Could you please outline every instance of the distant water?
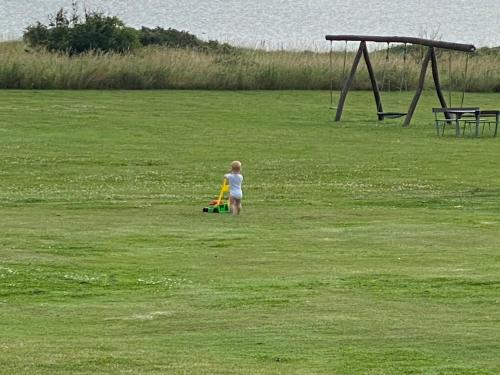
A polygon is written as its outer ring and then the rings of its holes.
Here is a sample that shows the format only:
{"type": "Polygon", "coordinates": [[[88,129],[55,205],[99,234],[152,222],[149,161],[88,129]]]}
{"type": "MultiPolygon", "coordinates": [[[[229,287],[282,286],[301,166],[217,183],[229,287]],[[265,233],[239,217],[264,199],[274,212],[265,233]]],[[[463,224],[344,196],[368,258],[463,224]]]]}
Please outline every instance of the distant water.
{"type": "MultiPolygon", "coordinates": [[[[325,34],[355,34],[436,37],[443,40],[486,46],[500,46],[500,0],[283,0],[86,0],[78,2],[90,9],[97,9],[119,17],[128,25],[135,27],[145,26],[152,27],[158,26],[186,30],[204,39],[212,39],[252,47],[299,49],[326,49],[328,44],[324,39],[325,34]]],[[[48,16],[61,7],[70,7],[72,0],[0,0],[0,39],[20,38],[25,27],[36,21],[47,22],[48,16]]]]}

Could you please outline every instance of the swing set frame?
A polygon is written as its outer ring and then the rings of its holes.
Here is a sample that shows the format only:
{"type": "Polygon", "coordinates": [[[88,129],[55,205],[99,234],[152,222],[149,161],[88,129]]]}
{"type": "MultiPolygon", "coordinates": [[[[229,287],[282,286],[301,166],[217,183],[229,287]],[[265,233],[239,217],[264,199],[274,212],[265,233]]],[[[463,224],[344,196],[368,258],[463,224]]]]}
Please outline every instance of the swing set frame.
{"type": "MultiPolygon", "coordinates": [[[[439,48],[463,52],[467,53],[467,60],[470,53],[476,52],[476,48],[474,45],[455,43],[410,37],[392,36],[341,35],[326,35],[325,39],[333,43],[333,41],[345,41],[346,43],[350,41],[359,41],[360,43],[356,54],[348,77],[344,81],[336,111],[335,121],[340,121],[348,92],[353,82],[361,57],[365,60],[372,87],[377,109],[377,115],[380,122],[386,118],[396,118],[405,116],[403,126],[408,127],[411,121],[424,87],[425,79],[429,63],[430,61],[432,68],[432,72],[435,89],[442,108],[448,108],[445,97],[442,92],[439,74],[438,63],[435,48],[439,48]],[[406,44],[420,45],[428,47],[427,53],[422,61],[421,69],[417,87],[415,94],[407,112],[384,112],[379,88],[366,43],[368,42],[387,43],[404,43],[406,52],[406,44]]],[[[344,72],[345,70],[345,59],[344,61],[344,72]]],[[[344,58],[346,54],[344,51],[344,58]]]]}

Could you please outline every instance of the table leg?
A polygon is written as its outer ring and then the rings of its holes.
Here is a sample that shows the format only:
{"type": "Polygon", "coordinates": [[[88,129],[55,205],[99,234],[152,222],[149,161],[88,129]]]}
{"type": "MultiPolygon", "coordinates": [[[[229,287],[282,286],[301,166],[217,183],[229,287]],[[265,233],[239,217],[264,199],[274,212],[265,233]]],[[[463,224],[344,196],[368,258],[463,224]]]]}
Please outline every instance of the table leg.
{"type": "Polygon", "coordinates": [[[479,133],[480,119],[480,115],[476,113],[476,123],[475,136],[476,138],[479,137],[479,133]]]}
{"type": "Polygon", "coordinates": [[[496,122],[495,126],[494,137],[498,136],[497,135],[498,127],[499,123],[500,113],[496,113],[496,122]]]}

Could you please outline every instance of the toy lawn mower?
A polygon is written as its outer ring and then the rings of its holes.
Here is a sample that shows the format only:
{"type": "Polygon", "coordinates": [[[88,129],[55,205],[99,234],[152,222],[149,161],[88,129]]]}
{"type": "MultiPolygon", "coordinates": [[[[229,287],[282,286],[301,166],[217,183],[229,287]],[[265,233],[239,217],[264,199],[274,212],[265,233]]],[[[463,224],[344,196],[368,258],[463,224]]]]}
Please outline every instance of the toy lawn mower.
{"type": "Polygon", "coordinates": [[[203,208],[203,212],[214,213],[230,213],[229,201],[229,197],[224,202],[224,196],[226,192],[229,196],[229,189],[228,179],[224,178],[218,198],[210,202],[208,207],[203,208]]]}

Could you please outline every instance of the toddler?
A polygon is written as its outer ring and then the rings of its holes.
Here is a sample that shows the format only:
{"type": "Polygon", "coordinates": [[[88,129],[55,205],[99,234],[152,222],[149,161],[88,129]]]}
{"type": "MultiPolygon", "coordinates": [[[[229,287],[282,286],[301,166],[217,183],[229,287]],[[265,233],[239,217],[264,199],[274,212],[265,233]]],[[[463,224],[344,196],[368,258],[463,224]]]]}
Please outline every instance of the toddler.
{"type": "Polygon", "coordinates": [[[228,180],[229,188],[229,199],[230,209],[233,215],[239,215],[242,207],[241,203],[243,195],[241,185],[242,185],[243,177],[241,173],[241,162],[237,161],[233,161],[231,164],[231,172],[224,175],[224,177],[228,180]]]}

